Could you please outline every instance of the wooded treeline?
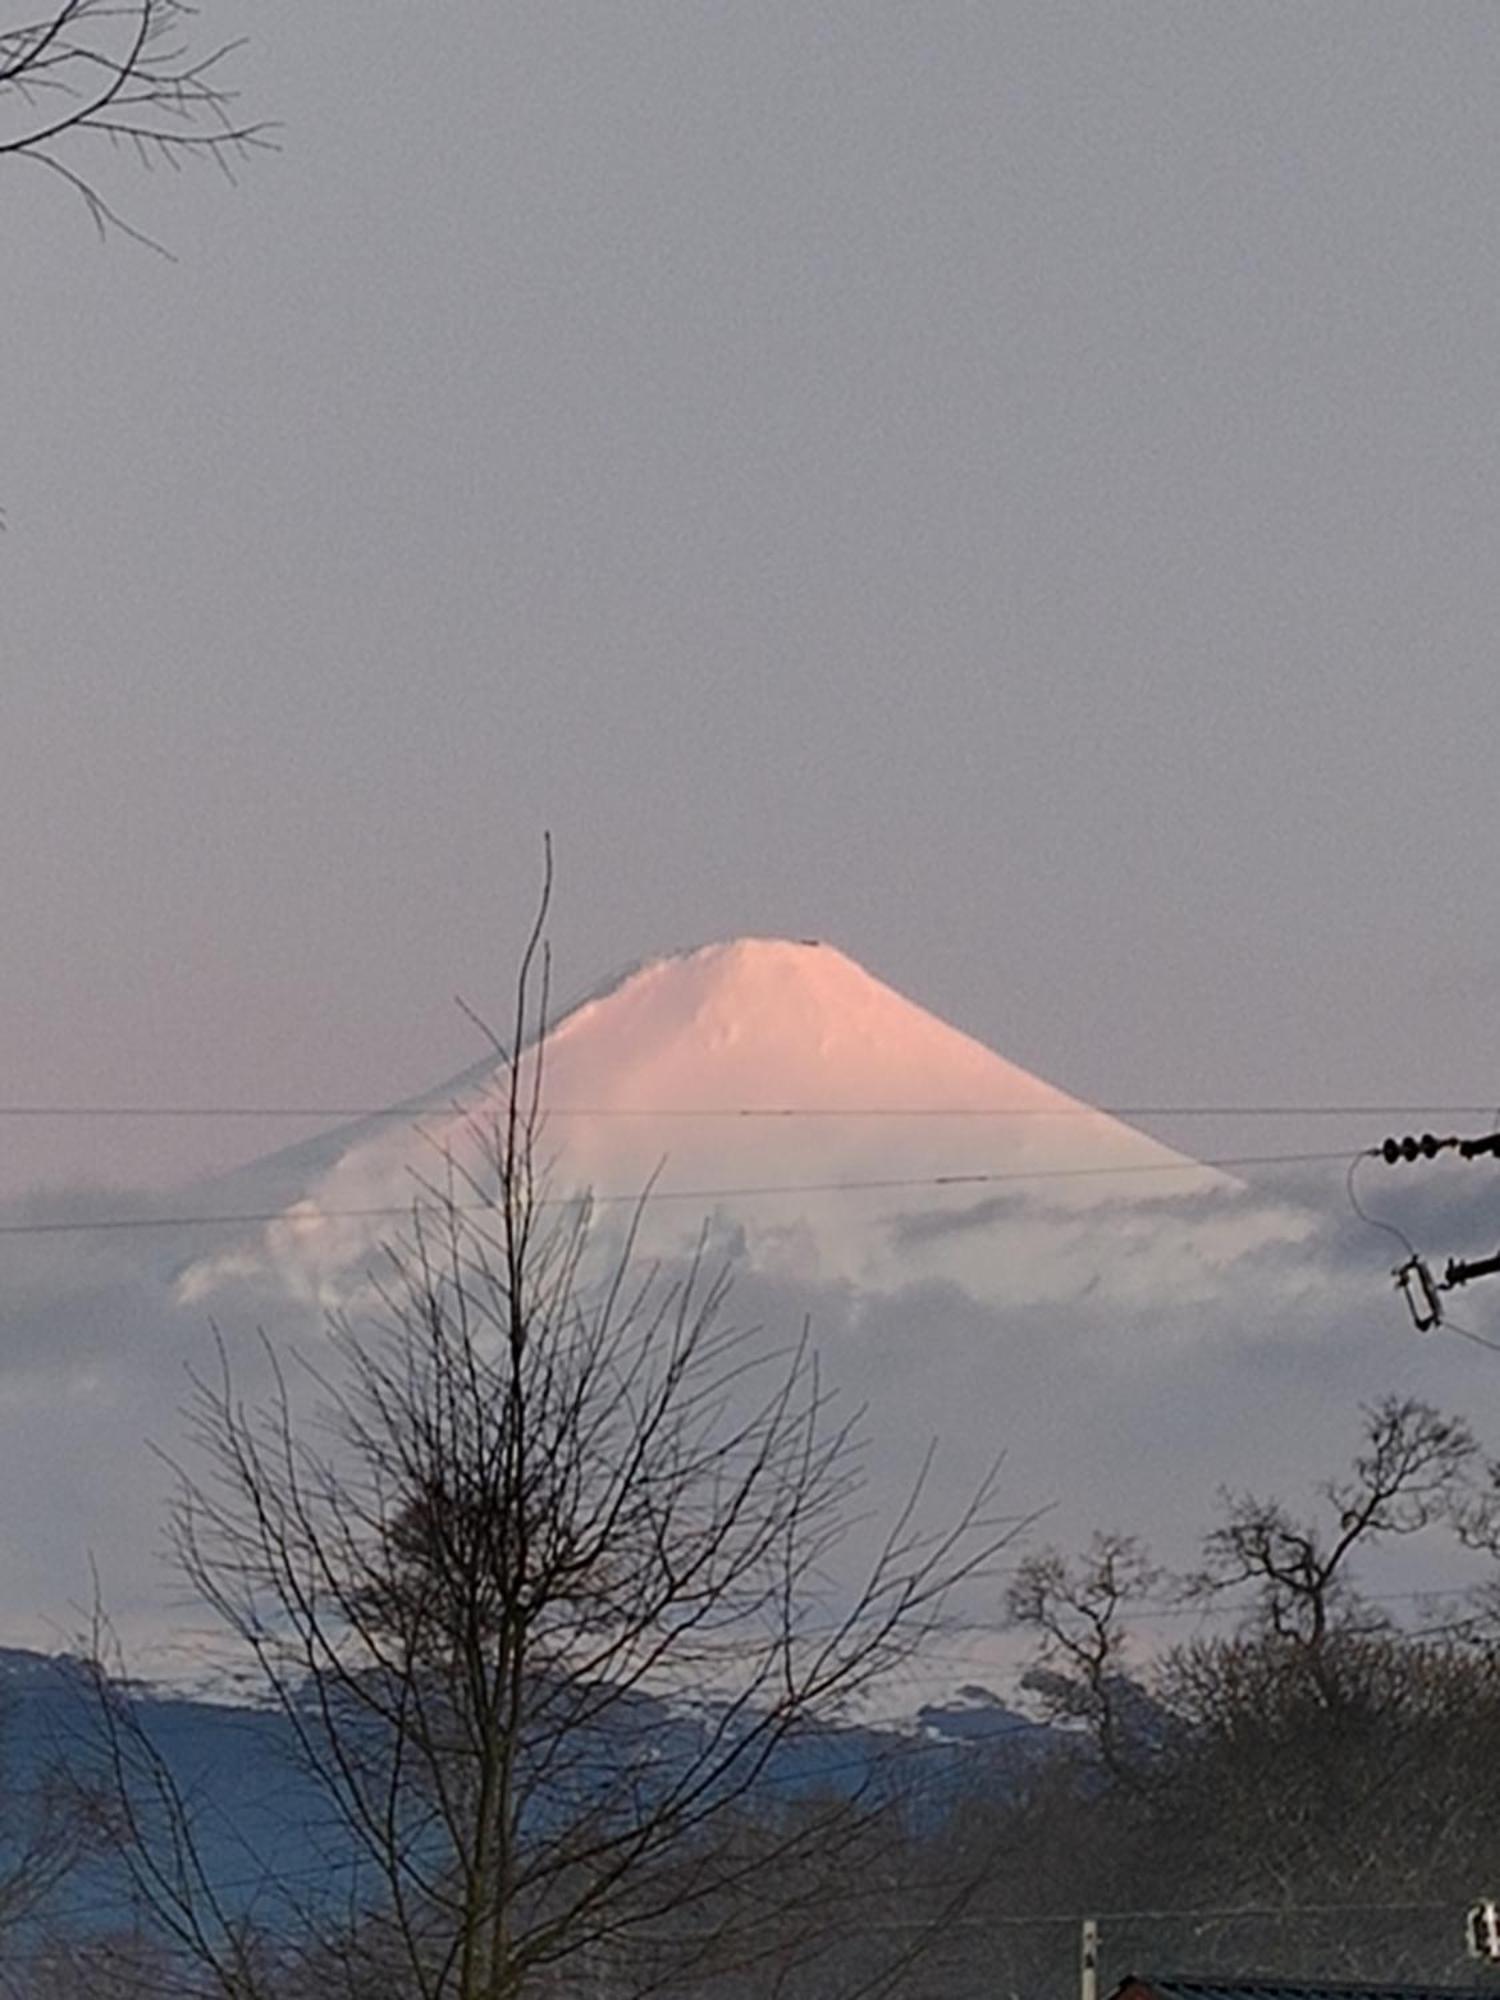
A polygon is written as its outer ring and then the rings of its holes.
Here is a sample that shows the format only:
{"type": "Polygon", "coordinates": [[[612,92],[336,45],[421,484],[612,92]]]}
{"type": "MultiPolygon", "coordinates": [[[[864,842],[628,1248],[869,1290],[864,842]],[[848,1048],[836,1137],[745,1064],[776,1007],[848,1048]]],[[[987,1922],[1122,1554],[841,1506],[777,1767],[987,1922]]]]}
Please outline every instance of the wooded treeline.
{"type": "MultiPolygon", "coordinates": [[[[874,1992],[964,2000],[1077,1992],[1078,1917],[1100,1915],[1105,1983],[1133,1968],[1473,1985],[1493,1976],[1464,1958],[1464,1907],[1500,1885],[1500,1642],[1492,1590],[1483,1583],[1457,1601],[1375,1600],[1360,1589],[1360,1564],[1384,1542],[1423,1533],[1487,1557],[1496,1551],[1496,1475],[1468,1428],[1418,1403],[1388,1402],[1369,1412],[1358,1457],[1305,1518],[1278,1501],[1227,1497],[1190,1575],[1167,1576],[1132,1539],[1103,1534],[1077,1556],[1033,1550],[1013,1572],[1003,1610],[1031,1647],[1019,1692],[1046,1732],[1018,1731],[1013,1716],[954,1740],[850,1731],[826,1778],[749,1784],[622,1889],[615,1916],[553,1962],[518,1968],[509,1991],[522,1994],[846,2000],[874,1992]]],[[[303,1886],[295,1904],[263,1894],[221,1911],[235,1948],[206,1955],[143,1876],[139,1840],[159,1840],[162,1879],[186,1883],[193,1861],[189,1802],[179,1817],[146,1799],[157,1768],[137,1762],[134,1825],[98,1762],[7,1794],[7,1865],[0,1883],[0,1970],[10,1991],[56,2000],[153,1992],[243,2000],[398,2000],[423,1991],[395,1917],[378,1896],[361,1900],[357,1923],[303,1886]],[[67,1916],[70,1871],[97,1882],[103,1865],[137,1888],[127,1922],[67,1916]]],[[[642,1772],[640,1738],[620,1757],[584,1730],[573,1745],[596,1782],[642,1772]]],[[[564,1860],[556,1823],[521,1828],[520,1847],[564,1860]]],[[[666,1747],[661,1711],[641,1709],[642,1731],[666,1747]]],[[[127,1701],[115,1689],[112,1712],[133,1755],[127,1701]]],[[[620,1703],[617,1687],[598,1690],[603,1712],[620,1703]]]]}
{"type": "Polygon", "coordinates": [[[1047,1755],[1000,1759],[989,1783],[975,1786],[938,1835],[928,1869],[975,1884],[965,1921],[926,1968],[931,1994],[1075,1994],[1080,1912],[1100,1915],[1104,1987],[1129,1969],[1468,1985],[1495,1981],[1465,1956],[1465,1907],[1500,1887],[1500,1639],[1493,1588],[1483,1581],[1459,1598],[1375,1600],[1361,1589],[1360,1566],[1384,1543],[1419,1535],[1491,1558],[1496,1550],[1496,1474],[1469,1428],[1417,1402],[1390,1400],[1366,1412],[1363,1442],[1348,1472],[1329,1480],[1307,1516],[1275,1500],[1225,1495],[1192,1574],[1169,1577],[1132,1539],[1103,1534],[1078,1558],[1040,1552],[1025,1560],[1008,1596],[1012,1615],[1036,1640],[1026,1689],[1061,1734],[1047,1755]]]}

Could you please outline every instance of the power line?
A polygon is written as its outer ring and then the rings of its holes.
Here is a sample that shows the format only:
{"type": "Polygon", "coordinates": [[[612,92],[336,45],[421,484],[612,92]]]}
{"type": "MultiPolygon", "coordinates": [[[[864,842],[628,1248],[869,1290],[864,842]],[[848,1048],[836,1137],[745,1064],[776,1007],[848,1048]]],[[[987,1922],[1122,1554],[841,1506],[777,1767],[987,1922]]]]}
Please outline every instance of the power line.
{"type": "MultiPolygon", "coordinates": [[[[1223,1158],[1011,1171],[959,1172],[926,1176],[776,1183],[627,1192],[610,1192],[538,1197],[537,1206],[560,1207],[584,1201],[595,1207],[721,1201],[1040,1184],[1083,1179],[1185,1175],[1206,1171],[1347,1163],[1346,1151],[1287,1153],[1223,1158]]],[[[50,1220],[0,1224],[0,1238],[290,1223],[300,1227],[321,1222],[407,1218],[421,1206],[466,1214],[494,1213],[491,1202],[452,1203],[421,1193],[408,1203],[329,1209],[288,1206],[272,1210],[50,1220]]]]}
{"type": "MultiPolygon", "coordinates": [[[[1456,1913],[1460,1907],[1454,1902],[1412,1901],[1322,1903],[1291,1906],[1237,1906],[1091,1910],[1086,1914],[1096,1922],[1119,1925],[1133,1922],[1271,1920],[1294,1923],[1304,1919],[1354,1915],[1456,1913]]],[[[970,1930],[1063,1926],[1076,1930],[1086,1918],[1084,1913],[1069,1912],[956,1918],[948,1920],[944,1928],[970,1930]]],[[[917,1921],[894,1921],[867,1925],[872,1931],[903,1934],[920,1927],[917,1921]]]]}
{"type": "MultiPolygon", "coordinates": [[[[1495,1104],[1367,1103],[1078,1104],[1057,1106],[860,1104],[836,1106],[761,1105],[679,1106],[564,1104],[544,1107],[544,1118],[728,1120],[762,1120],[1079,1118],[1103,1115],[1118,1118],[1299,1118],[1492,1117],[1495,1104]]],[[[447,1115],[468,1116],[494,1106],[494,1099],[480,1099],[419,1105],[297,1104],[124,1104],[0,1103],[0,1117],[18,1120],[100,1120],[412,1119],[447,1115]]]]}
{"type": "MultiPolygon", "coordinates": [[[[1117,1925],[1142,1922],[1269,1920],[1290,1923],[1333,1916],[1452,1913],[1457,1907],[1453,1901],[1392,1900],[1309,1903],[1297,1905],[1210,1905],[1103,1910],[1091,1909],[1089,1913],[1097,1922],[1117,1925]]],[[[255,1875],[216,1881],[211,1885],[216,1896],[248,1890],[268,1891],[303,1882],[321,1882],[362,1872],[357,1859],[352,1869],[347,1861],[332,1858],[316,1867],[277,1869],[269,1865],[255,1875]]],[[[1032,1912],[948,1919],[946,1929],[980,1930],[1063,1926],[1076,1929],[1085,1917],[1078,1912],[1032,1912]]],[[[115,1898],[63,1905],[68,1916],[101,1915],[136,1906],[127,1889],[115,1898]]],[[[926,1928],[925,1919],[895,1920],[873,1923],[867,1927],[884,1934],[904,1934],[926,1928]]],[[[657,1945],[683,1942],[682,1938],[645,1934],[638,1942],[657,1945]]]]}

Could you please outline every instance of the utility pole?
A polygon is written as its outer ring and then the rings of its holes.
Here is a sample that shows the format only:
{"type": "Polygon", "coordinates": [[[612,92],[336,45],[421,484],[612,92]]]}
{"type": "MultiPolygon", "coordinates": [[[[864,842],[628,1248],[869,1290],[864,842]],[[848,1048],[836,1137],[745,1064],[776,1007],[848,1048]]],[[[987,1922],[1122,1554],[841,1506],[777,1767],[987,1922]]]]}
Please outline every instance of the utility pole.
{"type": "MultiPolygon", "coordinates": [[[[1391,1273],[1409,1308],[1415,1328],[1421,1333],[1442,1325],[1445,1317],[1443,1295],[1480,1278],[1500,1275],[1500,1254],[1469,1260],[1449,1258],[1441,1279],[1435,1277],[1427,1259],[1415,1251],[1391,1273]]],[[[1437,1136],[1430,1133],[1386,1139],[1381,1146],[1369,1148],[1369,1156],[1382,1158],[1388,1166],[1434,1160],[1439,1153],[1452,1152],[1465,1161],[1500,1157],[1500,1130],[1475,1137],[1437,1136]]]]}
{"type": "Polygon", "coordinates": [[[1080,1952],[1080,2000],[1098,2000],[1098,1922],[1092,1918],[1085,1918],[1081,1925],[1080,1952]]]}

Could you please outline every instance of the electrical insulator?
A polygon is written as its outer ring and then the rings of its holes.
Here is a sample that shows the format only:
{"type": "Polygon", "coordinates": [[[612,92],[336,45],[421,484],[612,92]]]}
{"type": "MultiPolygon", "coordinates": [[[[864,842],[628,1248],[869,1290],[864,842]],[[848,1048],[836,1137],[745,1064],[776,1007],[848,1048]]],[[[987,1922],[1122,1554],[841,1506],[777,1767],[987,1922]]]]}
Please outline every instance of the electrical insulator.
{"type": "Polygon", "coordinates": [[[1402,1161],[1410,1163],[1420,1158],[1434,1159],[1439,1151],[1453,1147],[1456,1142],[1451,1139],[1440,1139],[1429,1132],[1419,1136],[1408,1135],[1398,1139],[1389,1136],[1380,1147],[1381,1156],[1389,1166],[1402,1161]]]}
{"type": "Polygon", "coordinates": [[[1403,1293],[1417,1332],[1426,1332],[1442,1323],[1442,1306],[1437,1286],[1427,1265],[1421,1258],[1414,1256],[1392,1273],[1396,1286],[1403,1293]]]}
{"type": "Polygon", "coordinates": [[[1468,1909],[1466,1920],[1466,1938],[1468,1954],[1472,1958],[1500,1962],[1500,1911],[1493,1899],[1485,1899],[1475,1903],[1468,1909]]]}

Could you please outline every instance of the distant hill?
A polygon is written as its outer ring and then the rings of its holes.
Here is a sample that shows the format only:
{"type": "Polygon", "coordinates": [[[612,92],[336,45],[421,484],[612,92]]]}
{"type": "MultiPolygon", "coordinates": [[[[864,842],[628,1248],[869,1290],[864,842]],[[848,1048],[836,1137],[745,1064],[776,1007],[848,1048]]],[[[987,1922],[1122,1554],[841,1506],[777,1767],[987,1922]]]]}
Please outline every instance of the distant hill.
{"type": "MultiPolygon", "coordinates": [[[[273,1920],[281,1884],[303,1897],[347,1888],[354,1855],[317,1787],[295,1761],[293,1731],[279,1712],[141,1686],[131,1694],[137,1716],[192,1811],[198,1847],[207,1874],[228,1905],[273,1920]]],[[[886,1787],[906,1795],[918,1817],[936,1823],[966,1792],[1003,1785],[1018,1762],[1045,1752],[1050,1732],[1007,1707],[990,1689],[970,1685],[951,1703],[924,1706],[908,1727],[849,1726],[807,1729],[777,1748],[760,1784],[767,1803],[886,1787]]],[[[81,1775],[97,1767],[101,1744],[89,1675],[77,1658],[0,1647],[0,1784],[20,1796],[61,1764],[81,1775]]],[[[60,1912],[103,1925],[117,1922],[129,1907],[120,1869],[104,1858],[90,1863],[61,1895],[60,1912]]],[[[643,1696],[637,1724],[648,1727],[668,1757],[673,1735],[697,1727],[690,1708],[643,1696]]]]}

